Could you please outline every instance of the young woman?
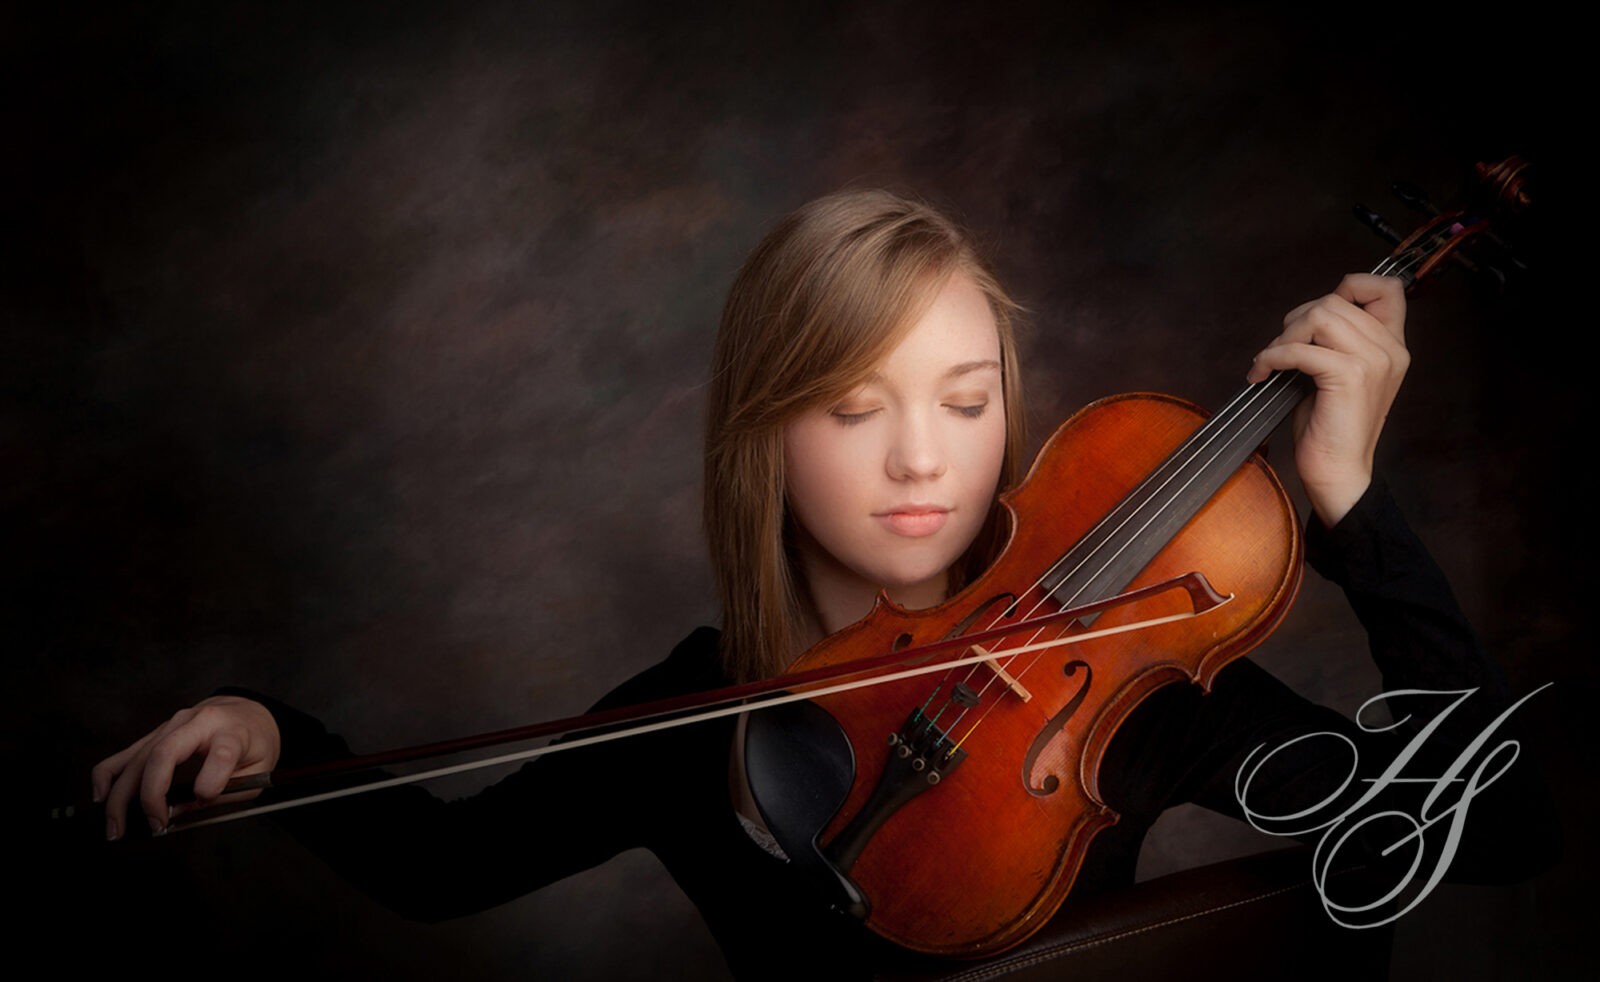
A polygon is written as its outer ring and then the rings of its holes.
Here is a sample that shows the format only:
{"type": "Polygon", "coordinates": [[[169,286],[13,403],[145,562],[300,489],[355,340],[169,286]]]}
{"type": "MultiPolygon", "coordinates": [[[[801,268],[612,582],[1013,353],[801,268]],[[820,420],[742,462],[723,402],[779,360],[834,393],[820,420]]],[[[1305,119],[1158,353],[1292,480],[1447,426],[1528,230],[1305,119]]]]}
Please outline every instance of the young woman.
{"type": "MultiPolygon", "coordinates": [[[[931,607],[957,591],[992,561],[1007,533],[995,496],[1018,479],[1024,438],[1012,303],[956,226],[928,207],[882,191],[848,191],[812,202],[784,219],[752,253],[729,292],[712,367],[705,465],[705,521],[724,614],[723,630],[697,629],[662,662],[614,690],[598,704],[606,708],[775,675],[811,644],[867,615],[880,591],[907,608],[931,607]]],[[[721,720],[543,758],[474,797],[447,803],[414,786],[288,813],[283,822],[352,881],[405,915],[432,920],[487,908],[640,845],[653,850],[702,912],[736,974],[758,977],[869,968],[892,956],[881,943],[819,904],[814,886],[781,857],[751,799],[733,721],[721,720]]],[[[1484,704],[1452,721],[1456,746],[1507,700],[1503,684],[1477,646],[1437,572],[1373,478],[1374,447],[1409,360],[1403,341],[1404,299],[1397,280],[1351,275],[1330,295],[1297,308],[1247,372],[1253,382],[1278,369],[1299,369],[1317,384],[1295,421],[1296,463],[1316,515],[1309,521],[1311,561],[1345,588],[1368,630],[1387,688],[1486,689],[1484,704]]],[[[1330,728],[1366,739],[1348,722],[1297,697],[1250,663],[1238,662],[1205,697],[1193,686],[1170,686],[1150,698],[1125,722],[1104,763],[1100,784],[1122,821],[1097,838],[1078,880],[1082,891],[1130,881],[1140,839],[1162,809],[1188,799],[1238,815],[1232,781],[1245,754],[1257,744],[1330,728]]],[[[175,765],[195,755],[204,761],[194,786],[202,799],[218,794],[229,777],[324,760],[349,751],[316,721],[267,698],[234,689],[204,700],[93,769],[93,795],[106,803],[108,837],[122,835],[135,796],[155,828],[171,820],[165,797],[175,765]]],[[[1307,793],[1288,780],[1262,800],[1287,808],[1307,793]]],[[[1314,756],[1293,762],[1297,778],[1328,763],[1314,756]]],[[[1457,863],[1484,860],[1469,842],[1457,863]]]]}

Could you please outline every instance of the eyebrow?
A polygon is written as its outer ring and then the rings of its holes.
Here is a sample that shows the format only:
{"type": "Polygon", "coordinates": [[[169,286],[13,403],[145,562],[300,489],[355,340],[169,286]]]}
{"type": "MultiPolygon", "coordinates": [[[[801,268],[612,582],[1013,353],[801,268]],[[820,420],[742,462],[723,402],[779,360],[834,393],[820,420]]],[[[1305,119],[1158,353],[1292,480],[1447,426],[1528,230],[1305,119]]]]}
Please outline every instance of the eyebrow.
{"type": "Polygon", "coordinates": [[[1001,370],[1001,363],[996,360],[979,360],[961,363],[951,368],[946,374],[945,378],[954,378],[977,372],[991,369],[997,371],[1001,370]]]}
{"type": "MultiPolygon", "coordinates": [[[[954,366],[945,373],[943,378],[948,379],[958,378],[977,372],[988,370],[1000,371],[1002,366],[998,360],[977,360],[960,363],[954,366]]],[[[875,372],[866,379],[867,385],[885,380],[881,372],[875,372]]]]}

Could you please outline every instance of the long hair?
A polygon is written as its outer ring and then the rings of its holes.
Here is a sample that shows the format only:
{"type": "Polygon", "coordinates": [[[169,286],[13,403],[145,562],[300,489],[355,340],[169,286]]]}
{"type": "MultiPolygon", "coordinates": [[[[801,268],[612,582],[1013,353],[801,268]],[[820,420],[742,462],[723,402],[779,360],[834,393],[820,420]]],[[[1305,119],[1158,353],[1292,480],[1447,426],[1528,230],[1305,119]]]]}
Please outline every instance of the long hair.
{"type": "MultiPolygon", "coordinates": [[[[998,327],[1007,435],[1000,485],[1009,488],[1017,479],[1025,437],[1013,322],[1018,310],[954,223],[930,207],[883,190],[848,190],[815,200],[784,218],[759,244],[738,273],[725,305],[714,351],[706,433],[704,520],[724,618],[721,655],[726,673],[738,682],[777,675],[801,652],[805,595],[792,550],[792,520],[785,509],[784,426],[805,412],[838,399],[863,383],[928,307],[950,274],[965,272],[986,296],[998,327]]],[[[986,567],[1003,544],[1005,531],[999,509],[993,506],[984,527],[950,572],[950,589],[957,590],[986,567]]]]}

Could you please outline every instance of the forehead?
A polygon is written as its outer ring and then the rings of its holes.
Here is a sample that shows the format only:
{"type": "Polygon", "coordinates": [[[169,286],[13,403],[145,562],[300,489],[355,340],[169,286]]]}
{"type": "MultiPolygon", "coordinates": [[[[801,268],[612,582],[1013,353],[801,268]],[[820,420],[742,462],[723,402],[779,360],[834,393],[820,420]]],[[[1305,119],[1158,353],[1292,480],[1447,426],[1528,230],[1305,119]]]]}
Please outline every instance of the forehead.
{"type": "Polygon", "coordinates": [[[958,270],[944,280],[937,292],[875,369],[871,377],[878,379],[904,373],[966,374],[991,368],[998,372],[1000,365],[1000,343],[998,327],[988,298],[968,274],[958,270]]]}

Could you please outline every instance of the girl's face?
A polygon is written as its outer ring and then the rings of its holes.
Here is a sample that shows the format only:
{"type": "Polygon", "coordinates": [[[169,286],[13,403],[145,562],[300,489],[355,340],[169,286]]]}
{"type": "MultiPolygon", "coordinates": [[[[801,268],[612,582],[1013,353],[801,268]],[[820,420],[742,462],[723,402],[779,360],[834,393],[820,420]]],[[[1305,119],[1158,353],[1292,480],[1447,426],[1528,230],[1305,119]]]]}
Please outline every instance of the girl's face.
{"type": "Polygon", "coordinates": [[[903,605],[920,609],[945,599],[948,568],[965,552],[988,516],[997,489],[1006,443],[1000,349],[995,321],[986,298],[967,275],[958,271],[948,279],[927,310],[864,385],[838,402],[809,412],[787,426],[784,439],[787,504],[798,527],[798,555],[825,631],[831,632],[865,615],[879,588],[903,605]]]}

